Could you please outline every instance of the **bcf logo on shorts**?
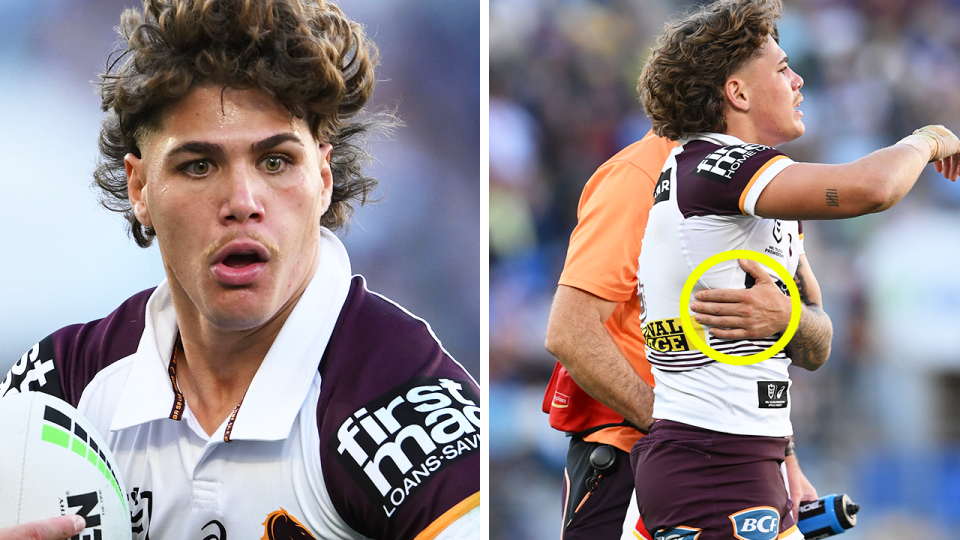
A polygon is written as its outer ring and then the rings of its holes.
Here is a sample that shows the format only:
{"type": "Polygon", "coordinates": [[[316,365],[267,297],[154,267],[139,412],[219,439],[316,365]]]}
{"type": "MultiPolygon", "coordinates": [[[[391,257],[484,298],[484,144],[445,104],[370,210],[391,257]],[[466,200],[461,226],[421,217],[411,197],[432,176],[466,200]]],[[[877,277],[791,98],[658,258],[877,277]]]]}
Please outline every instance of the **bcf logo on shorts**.
{"type": "Polygon", "coordinates": [[[733,514],[729,516],[733,526],[735,537],[741,540],[774,540],[778,537],[779,513],[771,507],[754,507],[733,514]]]}

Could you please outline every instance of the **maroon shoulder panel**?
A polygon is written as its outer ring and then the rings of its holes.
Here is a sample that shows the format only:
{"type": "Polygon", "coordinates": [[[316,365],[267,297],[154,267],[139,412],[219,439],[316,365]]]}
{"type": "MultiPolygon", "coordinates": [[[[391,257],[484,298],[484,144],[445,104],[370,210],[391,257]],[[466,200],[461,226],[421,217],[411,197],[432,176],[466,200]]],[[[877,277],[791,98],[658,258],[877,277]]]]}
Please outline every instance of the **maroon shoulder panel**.
{"type": "Polygon", "coordinates": [[[756,144],[744,144],[725,146],[702,140],[696,140],[684,145],[683,151],[677,155],[677,204],[684,217],[715,215],[744,215],[739,206],[741,195],[756,172],[773,158],[784,154],[775,148],[756,144]]]}
{"type": "Polygon", "coordinates": [[[464,370],[445,353],[425,324],[389,301],[366,290],[362,278],[356,276],[319,367],[322,379],[317,412],[322,470],[335,508],[353,529],[374,539],[412,539],[451,508],[479,491],[480,475],[479,388],[464,370]]]}
{"type": "Polygon", "coordinates": [[[11,391],[39,391],[59,397],[76,407],[84,389],[99,371],[136,351],[145,326],[146,303],[154,289],[148,289],[131,297],[107,317],[84,324],[71,325],[58,330],[42,340],[21,357],[0,384],[0,397],[11,391]]]}

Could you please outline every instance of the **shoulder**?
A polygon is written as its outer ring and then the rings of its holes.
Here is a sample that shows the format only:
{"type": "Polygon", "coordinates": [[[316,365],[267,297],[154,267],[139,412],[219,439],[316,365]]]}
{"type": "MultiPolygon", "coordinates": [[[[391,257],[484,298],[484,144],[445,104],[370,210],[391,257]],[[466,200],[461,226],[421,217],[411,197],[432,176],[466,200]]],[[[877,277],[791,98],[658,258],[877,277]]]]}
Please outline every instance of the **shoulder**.
{"type": "Polygon", "coordinates": [[[346,418],[356,407],[387,394],[398,396],[408,387],[415,388],[423,381],[455,380],[475,394],[479,392],[479,387],[465,369],[444,350],[428,323],[412,314],[399,305],[383,296],[368,290],[362,277],[356,276],[352,281],[350,290],[319,366],[321,382],[320,412],[328,417],[334,416],[346,418]]]}
{"type": "Polygon", "coordinates": [[[651,131],[644,138],[626,147],[606,162],[603,166],[609,166],[617,164],[627,164],[652,176],[657,176],[662,168],[664,163],[674,148],[679,147],[679,142],[655,136],[651,131]]]}
{"type": "Polygon", "coordinates": [[[129,298],[108,316],[88,323],[71,325],[57,330],[33,346],[14,366],[0,385],[0,396],[13,391],[39,391],[57,396],[74,406],[78,404],[83,390],[99,372],[119,360],[135,353],[145,326],[146,314],[146,304],[154,289],[148,289],[129,298]]]}
{"type": "Polygon", "coordinates": [[[651,135],[627,147],[600,167],[587,182],[581,195],[577,213],[578,223],[571,236],[564,272],[566,279],[575,276],[595,280],[596,276],[609,274],[613,281],[599,286],[603,291],[592,288],[585,290],[607,298],[612,294],[619,299],[627,299],[636,282],[628,277],[635,273],[636,257],[639,252],[648,214],[654,202],[654,191],[664,165],[677,143],[651,135]]]}
{"type": "Polygon", "coordinates": [[[321,375],[325,377],[342,375],[346,372],[356,372],[362,367],[379,367],[378,373],[369,375],[390,385],[414,376],[467,376],[465,371],[444,349],[428,323],[386,297],[367,289],[363,276],[355,276],[320,366],[321,375]],[[353,360],[347,364],[339,362],[343,355],[349,355],[353,360]]]}
{"type": "Polygon", "coordinates": [[[677,203],[682,214],[686,217],[709,215],[737,215],[752,214],[752,204],[770,179],[792,161],[777,149],[764,145],[739,142],[730,144],[725,141],[695,139],[684,144],[682,150],[676,157],[677,203]]]}
{"type": "Polygon", "coordinates": [[[339,513],[352,528],[371,538],[413,538],[426,530],[441,529],[479,504],[479,389],[475,381],[440,345],[428,324],[389,299],[367,290],[362,278],[356,276],[320,365],[321,385],[316,415],[323,475],[327,486],[337,486],[330,494],[339,513]]]}
{"type": "Polygon", "coordinates": [[[767,162],[785,157],[783,153],[775,148],[759,144],[750,143],[720,144],[705,140],[694,140],[684,145],[683,150],[678,157],[679,172],[704,178],[728,185],[738,176],[751,176],[767,162]]]}
{"type": "Polygon", "coordinates": [[[666,160],[679,143],[648,133],[644,138],[624,148],[600,166],[585,186],[584,195],[589,195],[602,188],[624,190],[641,190],[648,191],[659,176],[666,160]]]}

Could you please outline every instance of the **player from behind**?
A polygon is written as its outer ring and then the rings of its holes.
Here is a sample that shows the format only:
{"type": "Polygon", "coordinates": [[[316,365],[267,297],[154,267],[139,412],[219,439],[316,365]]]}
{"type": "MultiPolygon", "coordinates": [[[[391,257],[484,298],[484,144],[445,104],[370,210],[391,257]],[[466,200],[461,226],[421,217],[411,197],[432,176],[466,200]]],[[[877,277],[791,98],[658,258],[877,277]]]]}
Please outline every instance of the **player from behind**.
{"type": "MultiPolygon", "coordinates": [[[[787,56],[778,46],[775,22],[783,11],[779,0],[725,0],[703,7],[668,25],[640,78],[639,93],[657,134],[680,142],[664,166],[646,228],[638,270],[645,333],[659,334],[680,328],[679,295],[689,274],[711,255],[731,250],[751,250],[772,257],[793,276],[803,302],[821,303],[819,287],[804,254],[800,220],[846,218],[887,209],[907,194],[928,162],[953,181],[960,174],[959,139],[943,127],[928,125],[894,145],[845,165],[795,163],[773,147],[800,137],[804,130],[800,109],[802,79],[789,68],[787,56]]],[[[703,540],[802,538],[789,511],[790,503],[779,469],[791,433],[788,364],[803,353],[792,343],[769,360],[746,366],[718,362],[700,350],[668,341],[661,347],[646,349],[656,383],[652,429],[632,450],[640,512],[647,529],[663,538],[686,535],[703,540]]],[[[750,339],[717,328],[727,326],[723,317],[697,314],[692,330],[717,352],[738,356],[763,352],[778,338],[750,339]]],[[[715,265],[703,275],[694,289],[751,288],[753,280],[735,260],[715,265]]]]}
{"type": "MultiPolygon", "coordinates": [[[[326,0],[145,0],[143,10],[125,10],[119,27],[127,48],[114,70],[104,74],[101,95],[106,117],[100,133],[101,160],[95,175],[106,206],[123,214],[141,248],[157,239],[167,278],[156,288],[136,294],[102,320],[60,329],[38,343],[0,383],[0,393],[37,390],[58,396],[77,407],[106,439],[127,485],[135,538],[180,540],[190,538],[442,539],[479,537],[479,386],[442,347],[427,324],[387,299],[368,290],[362,276],[353,276],[347,251],[331,230],[347,224],[353,204],[363,204],[376,182],[361,169],[368,157],[358,139],[383,117],[356,118],[373,91],[376,50],[359,25],[326,0]]],[[[74,536],[65,518],[0,532],[3,539],[45,529],[45,539],[74,536]]],[[[100,536],[90,529],[80,536],[100,536]]]]}

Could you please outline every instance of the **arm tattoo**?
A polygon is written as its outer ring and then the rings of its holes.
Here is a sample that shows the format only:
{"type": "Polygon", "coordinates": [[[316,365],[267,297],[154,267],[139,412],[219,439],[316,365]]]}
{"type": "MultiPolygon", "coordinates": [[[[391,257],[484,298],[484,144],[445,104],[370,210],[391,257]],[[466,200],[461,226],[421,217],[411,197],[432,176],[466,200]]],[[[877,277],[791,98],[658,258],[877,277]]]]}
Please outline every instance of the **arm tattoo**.
{"type": "Polygon", "coordinates": [[[786,348],[786,353],[791,359],[793,364],[810,371],[815,370],[821,366],[829,356],[832,337],[832,324],[829,317],[823,310],[821,306],[810,301],[809,294],[800,265],[804,264],[801,259],[795,278],[801,301],[805,308],[805,316],[802,316],[796,333],[786,348]]]}
{"type": "Polygon", "coordinates": [[[798,267],[794,277],[795,282],[797,286],[801,302],[806,305],[812,305],[809,298],[809,294],[806,285],[806,283],[803,277],[803,273],[800,271],[804,263],[802,259],[798,262],[798,267]]]}
{"type": "Polygon", "coordinates": [[[838,190],[833,188],[828,188],[826,191],[826,202],[827,206],[839,207],[839,197],[838,190]]]}
{"type": "Polygon", "coordinates": [[[809,305],[806,309],[805,316],[801,318],[798,328],[794,336],[786,347],[786,352],[794,365],[810,371],[815,370],[821,366],[829,356],[832,337],[832,324],[828,316],[819,306],[809,305]]]}

